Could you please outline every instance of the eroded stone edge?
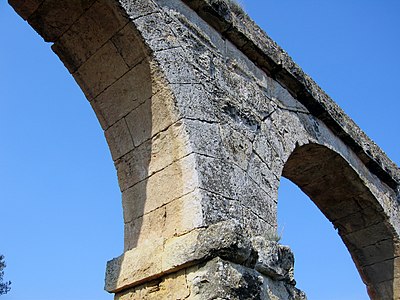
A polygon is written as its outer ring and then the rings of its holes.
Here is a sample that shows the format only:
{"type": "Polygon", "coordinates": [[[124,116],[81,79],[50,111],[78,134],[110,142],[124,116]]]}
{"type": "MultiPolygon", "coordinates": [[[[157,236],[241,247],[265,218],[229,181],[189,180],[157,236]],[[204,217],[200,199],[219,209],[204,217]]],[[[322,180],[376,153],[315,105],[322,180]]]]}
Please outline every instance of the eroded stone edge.
{"type": "Polygon", "coordinates": [[[291,57],[268,36],[248,15],[230,6],[227,0],[223,6],[222,1],[212,0],[181,0],[198,13],[201,17],[235,45],[263,70],[281,84],[316,117],[320,119],[354,151],[372,173],[376,175],[399,194],[400,176],[400,168],[388,158],[384,151],[373,142],[335,102],[295,63],[291,57]]]}
{"type": "Polygon", "coordinates": [[[216,257],[254,269],[272,278],[294,285],[293,272],[294,259],[290,249],[273,241],[267,241],[262,236],[250,240],[241,234],[243,230],[240,224],[234,221],[223,221],[208,227],[196,229],[184,235],[171,238],[167,240],[150,241],[147,251],[134,249],[127,251],[122,255],[112,260],[107,263],[105,290],[111,293],[116,293],[177,271],[202,262],[210,260],[216,257]]]}

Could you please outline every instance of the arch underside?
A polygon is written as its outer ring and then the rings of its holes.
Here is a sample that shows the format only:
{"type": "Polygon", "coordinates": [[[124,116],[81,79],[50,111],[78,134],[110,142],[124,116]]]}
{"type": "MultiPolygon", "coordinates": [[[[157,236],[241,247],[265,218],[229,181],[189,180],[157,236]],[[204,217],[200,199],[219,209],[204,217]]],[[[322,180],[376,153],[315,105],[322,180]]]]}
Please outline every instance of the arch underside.
{"type": "Polygon", "coordinates": [[[324,146],[316,144],[308,144],[295,149],[286,163],[282,174],[296,184],[305,192],[332,223],[338,232],[349,251],[363,280],[367,286],[370,296],[375,299],[395,299],[395,293],[399,268],[399,241],[396,233],[381,205],[369,189],[366,183],[362,181],[356,172],[342,156],[324,146]]]}

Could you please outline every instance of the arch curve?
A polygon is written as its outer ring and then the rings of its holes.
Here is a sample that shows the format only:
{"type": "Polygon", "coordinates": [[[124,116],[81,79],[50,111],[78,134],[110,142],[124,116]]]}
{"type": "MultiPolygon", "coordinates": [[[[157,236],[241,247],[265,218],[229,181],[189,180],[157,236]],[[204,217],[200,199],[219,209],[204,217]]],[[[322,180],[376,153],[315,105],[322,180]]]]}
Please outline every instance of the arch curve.
{"type": "Polygon", "coordinates": [[[357,173],[352,167],[341,155],[325,146],[317,144],[307,144],[294,149],[284,166],[282,175],[296,184],[312,200],[338,231],[340,236],[348,249],[357,268],[368,290],[370,297],[374,299],[395,299],[395,292],[398,281],[400,245],[398,236],[382,206],[357,173]]]}
{"type": "Polygon", "coordinates": [[[160,40],[160,32],[153,33],[152,23],[161,19],[152,17],[158,9],[152,1],[144,1],[140,4],[131,1],[95,0],[74,0],[70,1],[36,0],[25,1],[9,0],[10,5],[48,42],[52,43],[52,48],[79,85],[92,107],[104,132],[117,172],[118,180],[122,196],[125,229],[124,239],[125,251],[135,248],[139,245],[155,239],[170,237],[192,227],[192,223],[171,229],[167,226],[168,222],[181,222],[180,215],[171,221],[172,213],[166,221],[166,210],[179,210],[183,203],[167,205],[194,190],[195,179],[188,183],[187,179],[197,175],[193,170],[193,155],[188,157],[190,149],[187,141],[185,123],[179,119],[175,97],[166,79],[165,70],[161,68],[160,57],[156,58],[152,40],[160,40]]]}
{"type": "MultiPolygon", "coordinates": [[[[358,139],[350,139],[351,148],[346,143],[345,127],[351,122],[345,117],[340,123],[330,117],[332,113],[342,113],[334,107],[329,111],[330,100],[316,88],[316,95],[307,93],[313,85],[299,73],[301,84],[288,76],[297,66],[286,73],[287,64],[272,65],[268,52],[251,50],[245,51],[254,41],[243,39],[248,34],[231,31],[235,15],[224,10],[223,16],[209,6],[208,1],[180,1],[76,0],[66,1],[44,0],[9,0],[10,4],[48,41],[54,43],[52,47],[79,84],[92,106],[104,130],[117,169],[124,210],[125,234],[125,253],[108,263],[106,287],[110,292],[122,293],[140,284],[182,269],[227,252],[234,254],[237,263],[243,263],[252,252],[250,243],[238,243],[242,238],[263,233],[264,228],[274,228],[276,224],[276,194],[282,162],[296,141],[314,139],[343,147],[353,159],[360,162],[360,168],[373,177],[365,166],[372,161],[368,158],[364,164],[354,151],[365,150],[358,139]],[[238,245],[245,247],[243,256],[236,256],[238,245]],[[322,104],[312,97],[324,95],[322,104]],[[305,106],[291,95],[300,95],[305,106]],[[245,224],[245,229],[235,227],[238,223],[245,224]],[[228,239],[219,233],[232,233],[228,239]],[[247,101],[254,96],[258,101],[247,101]]],[[[295,182],[310,196],[339,230],[354,259],[371,295],[377,299],[397,297],[395,288],[398,277],[398,235],[387,220],[393,217],[377,196],[340,155],[325,147],[311,144],[295,149],[286,164],[283,175],[295,182]]],[[[270,49],[274,56],[282,51],[273,45],[270,49]]],[[[273,44],[267,39],[261,39],[269,47],[273,44]]]]}

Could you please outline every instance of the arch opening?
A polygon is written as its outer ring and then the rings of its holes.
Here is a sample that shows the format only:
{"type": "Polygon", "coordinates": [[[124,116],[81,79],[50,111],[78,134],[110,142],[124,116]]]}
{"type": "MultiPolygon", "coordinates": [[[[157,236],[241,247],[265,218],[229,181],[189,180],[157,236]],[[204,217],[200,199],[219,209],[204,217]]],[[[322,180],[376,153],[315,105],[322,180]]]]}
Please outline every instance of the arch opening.
{"type": "Polygon", "coordinates": [[[338,231],[339,235],[346,246],[368,291],[369,296],[373,299],[394,299],[398,268],[398,244],[394,230],[390,224],[380,204],[357,173],[342,156],[324,146],[316,144],[308,144],[296,148],[290,156],[283,169],[282,175],[297,185],[313,202],[338,231]]]}
{"type": "Polygon", "coordinates": [[[278,234],[281,244],[290,246],[295,258],[294,269],[294,277],[298,288],[305,292],[309,299],[356,299],[361,300],[368,299],[366,288],[362,281],[347,249],[332,225],[310,199],[292,182],[284,177],[281,177],[278,193],[278,234]]]}

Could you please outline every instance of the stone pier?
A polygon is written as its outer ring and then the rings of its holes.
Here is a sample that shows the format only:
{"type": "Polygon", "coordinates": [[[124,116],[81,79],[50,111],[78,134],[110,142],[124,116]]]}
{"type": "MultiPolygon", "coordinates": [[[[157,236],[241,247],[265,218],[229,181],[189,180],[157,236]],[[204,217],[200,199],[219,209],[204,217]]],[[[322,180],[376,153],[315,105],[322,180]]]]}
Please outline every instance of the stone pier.
{"type": "Polygon", "coordinates": [[[372,299],[400,299],[400,254],[399,169],[286,53],[259,28],[233,1],[223,0],[9,0],[10,5],[48,42],[79,85],[93,108],[104,131],[115,165],[122,197],[125,229],[125,252],[107,263],[105,290],[115,294],[115,299],[305,299],[305,294],[296,288],[293,276],[293,252],[277,242],[277,198],[280,179],[283,175],[299,186],[335,226],[351,255],[372,299]]]}

